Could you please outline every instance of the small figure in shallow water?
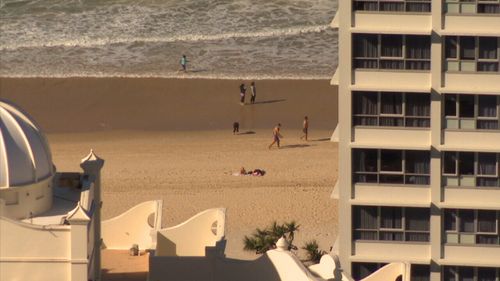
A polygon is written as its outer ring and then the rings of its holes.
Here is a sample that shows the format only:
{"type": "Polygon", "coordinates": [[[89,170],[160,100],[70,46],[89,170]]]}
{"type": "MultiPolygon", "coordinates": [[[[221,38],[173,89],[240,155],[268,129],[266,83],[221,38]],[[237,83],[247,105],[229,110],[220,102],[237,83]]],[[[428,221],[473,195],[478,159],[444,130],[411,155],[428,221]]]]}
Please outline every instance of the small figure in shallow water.
{"type": "Polygon", "coordinates": [[[305,139],[307,142],[308,138],[308,129],[309,125],[308,116],[306,116],[304,117],[303,126],[303,131],[304,135],[299,138],[301,139],[305,139]]]}
{"type": "Polygon", "coordinates": [[[256,88],[255,83],[253,80],[251,83],[251,104],[254,104],[255,103],[256,95],[256,88]]]}
{"type": "Polygon", "coordinates": [[[187,63],[188,61],[186,55],[182,55],[180,62],[182,69],[185,72],[187,72],[187,63]]]}

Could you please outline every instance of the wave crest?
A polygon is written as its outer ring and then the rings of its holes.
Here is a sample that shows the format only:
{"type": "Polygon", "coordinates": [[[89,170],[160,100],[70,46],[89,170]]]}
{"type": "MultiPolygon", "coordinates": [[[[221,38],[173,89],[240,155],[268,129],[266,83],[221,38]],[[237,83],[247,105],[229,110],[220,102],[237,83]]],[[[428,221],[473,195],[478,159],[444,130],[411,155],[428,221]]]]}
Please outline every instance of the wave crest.
{"type": "Polygon", "coordinates": [[[242,38],[264,38],[269,37],[292,36],[308,33],[320,33],[330,28],[329,25],[316,25],[312,26],[301,26],[270,30],[264,30],[252,32],[233,32],[207,35],[205,34],[195,34],[181,35],[170,37],[145,37],[141,38],[135,37],[109,38],[90,38],[86,37],[72,40],[58,41],[39,43],[24,43],[8,45],[10,44],[0,45],[0,51],[6,50],[9,51],[24,48],[37,48],[60,47],[95,47],[115,44],[136,43],[163,43],[186,42],[213,41],[242,38]]]}

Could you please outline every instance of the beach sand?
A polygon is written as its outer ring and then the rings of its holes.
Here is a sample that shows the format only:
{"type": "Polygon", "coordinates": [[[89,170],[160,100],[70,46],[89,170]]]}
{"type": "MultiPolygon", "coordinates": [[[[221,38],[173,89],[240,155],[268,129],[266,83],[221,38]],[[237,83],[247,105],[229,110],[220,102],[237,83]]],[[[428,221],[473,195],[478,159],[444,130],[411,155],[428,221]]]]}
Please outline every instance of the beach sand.
{"type": "MultiPolygon", "coordinates": [[[[290,80],[257,81],[257,104],[240,106],[238,86],[242,81],[234,80],[82,78],[58,79],[11,79],[1,78],[0,83],[0,97],[14,101],[32,115],[46,133],[52,150],[54,163],[59,171],[78,171],[80,159],[92,149],[106,161],[102,176],[103,204],[103,218],[110,218],[145,200],[160,199],[164,201],[163,226],[173,226],[208,208],[227,207],[226,235],[227,241],[226,256],[253,260],[258,255],[243,251],[243,237],[252,233],[255,228],[263,228],[275,220],[279,222],[294,220],[300,225],[295,244],[301,247],[305,241],[316,239],[322,249],[328,251],[335,241],[337,216],[336,201],[329,198],[337,177],[337,144],[328,141],[337,123],[337,91],[325,80],[310,81],[290,80]],[[266,149],[272,139],[272,127],[279,122],[283,123],[282,149],[266,149]],[[262,168],[268,173],[263,177],[231,176],[243,166],[248,169],[262,168]],[[310,121],[310,142],[300,141],[302,118],[308,114],[310,121]],[[234,121],[240,121],[240,135],[233,135],[231,126],[234,121]]],[[[111,255],[104,255],[103,268],[119,275],[121,263],[111,255]]]]}

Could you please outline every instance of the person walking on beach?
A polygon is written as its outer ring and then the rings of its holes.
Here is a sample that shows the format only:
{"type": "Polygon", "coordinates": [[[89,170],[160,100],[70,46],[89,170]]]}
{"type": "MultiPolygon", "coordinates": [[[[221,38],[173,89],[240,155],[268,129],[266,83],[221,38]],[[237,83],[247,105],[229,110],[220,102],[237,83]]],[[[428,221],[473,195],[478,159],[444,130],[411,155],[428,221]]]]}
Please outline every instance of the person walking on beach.
{"type": "Polygon", "coordinates": [[[233,125],[233,135],[237,133],[239,133],[239,122],[234,122],[233,125]]]}
{"type": "Polygon", "coordinates": [[[301,139],[305,139],[307,142],[308,138],[308,129],[309,125],[308,116],[305,116],[303,122],[303,131],[304,135],[299,138],[301,139]]]}
{"type": "Polygon", "coordinates": [[[244,105],[245,101],[246,89],[245,84],[242,83],[240,86],[240,104],[243,105],[244,105]]]}
{"type": "Polygon", "coordinates": [[[253,80],[251,83],[251,104],[254,104],[255,102],[256,94],[256,90],[255,83],[253,80]]]}
{"type": "Polygon", "coordinates": [[[180,58],[180,63],[183,71],[186,72],[187,72],[187,61],[188,63],[186,56],[187,55],[182,55],[181,60],[180,58]]]}
{"type": "Polygon", "coordinates": [[[280,148],[280,138],[284,138],[283,137],[280,133],[281,124],[279,123],[274,127],[273,132],[273,142],[269,145],[268,149],[272,149],[270,148],[276,143],[278,148],[280,148]]]}

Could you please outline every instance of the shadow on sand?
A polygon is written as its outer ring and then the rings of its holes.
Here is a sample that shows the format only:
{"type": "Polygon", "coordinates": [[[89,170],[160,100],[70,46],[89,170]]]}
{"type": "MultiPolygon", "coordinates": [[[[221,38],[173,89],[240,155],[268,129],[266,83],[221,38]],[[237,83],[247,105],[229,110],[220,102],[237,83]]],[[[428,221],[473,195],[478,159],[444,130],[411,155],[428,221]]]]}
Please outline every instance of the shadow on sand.
{"type": "Polygon", "coordinates": [[[102,271],[102,280],[105,281],[145,281],[147,280],[148,272],[128,272],[112,273],[108,271],[110,270],[104,269],[102,271]]]}
{"type": "MultiPolygon", "coordinates": [[[[258,101],[254,103],[254,105],[257,104],[265,104],[274,103],[283,102],[287,100],[285,99],[277,99],[275,100],[270,100],[258,101]]],[[[250,103],[249,105],[251,105],[250,103]]]]}
{"type": "Polygon", "coordinates": [[[306,144],[295,144],[293,145],[289,145],[281,146],[280,149],[284,149],[301,148],[309,147],[312,145],[306,144]]]}
{"type": "Polygon", "coordinates": [[[330,141],[330,138],[322,138],[320,139],[311,140],[309,141],[316,142],[330,141]]]}
{"type": "Polygon", "coordinates": [[[246,131],[244,132],[238,133],[235,135],[245,135],[256,134],[256,132],[252,131],[246,131]]]}

